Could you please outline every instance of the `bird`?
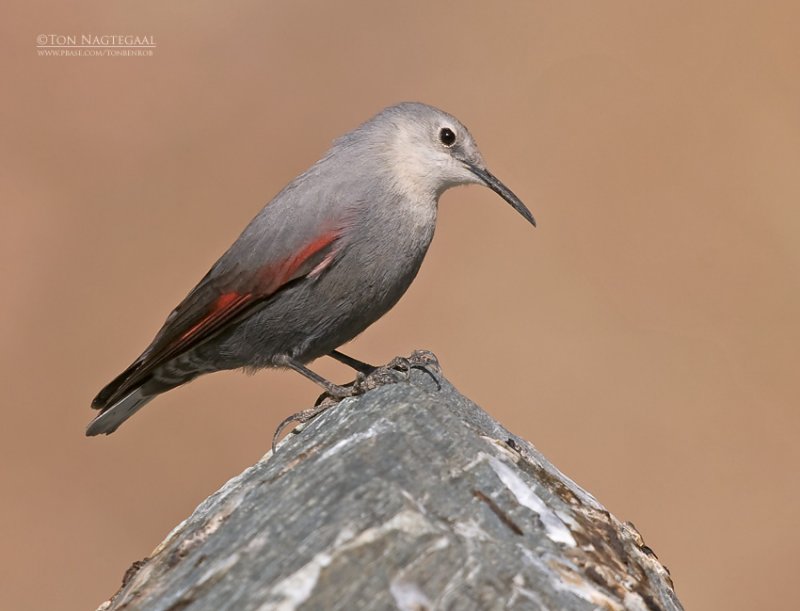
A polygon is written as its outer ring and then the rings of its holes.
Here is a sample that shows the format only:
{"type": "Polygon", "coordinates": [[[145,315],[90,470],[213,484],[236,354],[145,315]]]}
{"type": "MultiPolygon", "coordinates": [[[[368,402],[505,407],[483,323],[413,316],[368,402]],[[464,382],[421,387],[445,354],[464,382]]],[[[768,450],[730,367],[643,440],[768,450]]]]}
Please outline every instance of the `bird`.
{"type": "Polygon", "coordinates": [[[458,119],[442,110],[420,102],[404,102],[386,108],[356,128],[335,140],[325,155],[286,186],[258,212],[236,240],[170,314],[148,347],[130,366],[99,391],[91,406],[101,412],[87,425],[86,436],[111,433],[151,400],[204,374],[235,369],[289,368],[305,376],[334,397],[349,396],[353,389],[336,385],[310,369],[308,363],[327,355],[362,372],[370,366],[337,350],[380,318],[396,304],[416,276],[433,238],[440,196],[451,187],[472,184],[487,186],[505,200],[534,227],[537,221],[519,198],[488,170],[472,135],[458,119]]]}

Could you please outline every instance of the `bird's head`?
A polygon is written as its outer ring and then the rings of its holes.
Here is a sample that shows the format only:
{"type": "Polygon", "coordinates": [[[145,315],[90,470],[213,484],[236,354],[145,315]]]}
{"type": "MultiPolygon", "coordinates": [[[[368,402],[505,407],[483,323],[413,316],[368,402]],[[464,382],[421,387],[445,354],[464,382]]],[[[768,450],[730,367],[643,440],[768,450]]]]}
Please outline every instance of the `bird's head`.
{"type": "Polygon", "coordinates": [[[467,128],[454,117],[436,108],[421,103],[405,102],[385,109],[355,132],[369,141],[371,152],[382,160],[395,188],[413,197],[437,199],[446,190],[455,186],[470,184],[480,184],[488,187],[497,193],[535,227],[535,220],[530,212],[517,196],[498,179],[488,171],[476,143],[467,128]]]}

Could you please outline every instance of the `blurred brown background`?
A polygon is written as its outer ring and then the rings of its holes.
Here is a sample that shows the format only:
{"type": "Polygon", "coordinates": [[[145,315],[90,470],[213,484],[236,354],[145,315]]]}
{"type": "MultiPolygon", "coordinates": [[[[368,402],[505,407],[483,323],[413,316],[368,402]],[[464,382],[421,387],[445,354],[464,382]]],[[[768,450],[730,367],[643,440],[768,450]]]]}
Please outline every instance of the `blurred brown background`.
{"type": "MultiPolygon", "coordinates": [[[[332,139],[391,103],[411,98],[441,106],[469,124],[490,166],[531,208],[540,224],[534,231],[493,193],[475,186],[444,195],[437,235],[420,276],[399,306],[349,347],[348,353],[377,363],[421,346],[437,352],[451,380],[511,429],[527,438],[620,518],[633,521],[673,575],[678,593],[688,609],[794,608],[799,490],[798,410],[800,218],[800,48],[798,3],[688,2],[321,3],[300,2],[50,3],[9,5],[3,26],[0,186],[3,424],[0,436],[0,608],[5,609],[92,609],[116,590],[129,563],[144,556],[208,494],[264,454],[277,421],[313,402],[319,390],[295,373],[213,374],[162,397],[108,439],[83,438],[93,394],[138,355],[173,307],[276,190],[320,156],[332,139]],[[150,58],[38,57],[37,34],[152,34],[158,47],[150,58]]],[[[320,360],[319,371],[345,382],[350,372],[320,360]]]]}

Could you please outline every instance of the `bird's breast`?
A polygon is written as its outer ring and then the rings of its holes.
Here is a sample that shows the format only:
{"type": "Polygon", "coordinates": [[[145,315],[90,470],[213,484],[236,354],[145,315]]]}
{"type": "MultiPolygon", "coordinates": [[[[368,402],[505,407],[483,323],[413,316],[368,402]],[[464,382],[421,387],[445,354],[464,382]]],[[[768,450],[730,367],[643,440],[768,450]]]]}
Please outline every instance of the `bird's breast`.
{"type": "Polygon", "coordinates": [[[420,264],[425,255],[432,240],[435,228],[437,213],[437,204],[435,200],[404,197],[398,197],[387,201],[386,205],[374,206],[369,214],[365,216],[362,228],[363,241],[360,254],[365,264],[375,268],[376,273],[386,276],[401,275],[420,264]]]}
{"type": "Polygon", "coordinates": [[[412,202],[401,200],[385,202],[377,211],[374,205],[353,224],[342,241],[340,254],[328,273],[326,289],[353,304],[361,312],[373,312],[367,318],[379,316],[393,306],[406,290],[416,275],[432,240],[436,219],[436,202],[412,202]]]}

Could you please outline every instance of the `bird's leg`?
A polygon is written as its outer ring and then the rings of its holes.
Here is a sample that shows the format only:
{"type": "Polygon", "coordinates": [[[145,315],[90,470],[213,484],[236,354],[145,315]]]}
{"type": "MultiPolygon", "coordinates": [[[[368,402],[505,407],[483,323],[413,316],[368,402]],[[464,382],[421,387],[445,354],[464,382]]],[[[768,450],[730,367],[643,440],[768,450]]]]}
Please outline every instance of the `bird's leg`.
{"type": "Polygon", "coordinates": [[[354,394],[352,389],[346,388],[335,384],[314,372],[297,360],[287,355],[279,355],[273,359],[274,365],[288,367],[299,373],[320,386],[331,396],[338,399],[346,398],[354,394]]]}
{"type": "Polygon", "coordinates": [[[343,364],[365,375],[368,375],[374,371],[377,367],[364,362],[349,356],[337,350],[334,350],[328,355],[343,364]]]}
{"type": "Polygon", "coordinates": [[[275,453],[277,441],[284,429],[292,422],[303,424],[308,422],[334,405],[338,399],[359,394],[386,384],[399,381],[395,374],[401,374],[404,378],[408,377],[410,370],[416,368],[430,375],[440,390],[441,386],[435,374],[441,372],[438,361],[432,352],[418,350],[408,357],[397,357],[385,366],[373,367],[334,350],[329,356],[359,371],[357,380],[349,388],[335,385],[287,355],[278,356],[273,363],[291,368],[323,387],[329,396],[321,395],[314,407],[296,413],[288,417],[281,422],[274,433],[272,443],[273,454],[275,453]],[[369,375],[364,374],[369,370],[369,375]]]}
{"type": "MultiPolygon", "coordinates": [[[[387,382],[388,380],[377,381],[381,374],[390,374],[391,370],[387,366],[375,367],[334,350],[328,355],[338,361],[358,371],[356,380],[348,387],[344,387],[334,384],[287,355],[280,355],[274,359],[275,365],[288,367],[296,371],[324,388],[328,396],[324,394],[320,396],[314,407],[303,410],[287,417],[280,423],[273,434],[272,445],[273,455],[276,451],[277,442],[285,427],[294,422],[301,424],[308,422],[336,404],[336,400],[360,393],[387,382]]],[[[398,380],[390,375],[392,383],[398,380]]],[[[400,360],[407,361],[398,357],[392,364],[400,360]]]]}
{"type": "MultiPolygon", "coordinates": [[[[295,422],[303,424],[311,420],[335,404],[336,400],[348,397],[357,393],[359,389],[342,387],[333,383],[311,370],[295,359],[287,355],[278,355],[273,361],[275,365],[289,367],[322,387],[333,400],[322,395],[314,407],[300,411],[284,419],[277,427],[272,440],[272,449],[275,454],[277,441],[281,434],[288,424],[295,422]]],[[[356,362],[361,362],[351,359],[356,362]]]]}

